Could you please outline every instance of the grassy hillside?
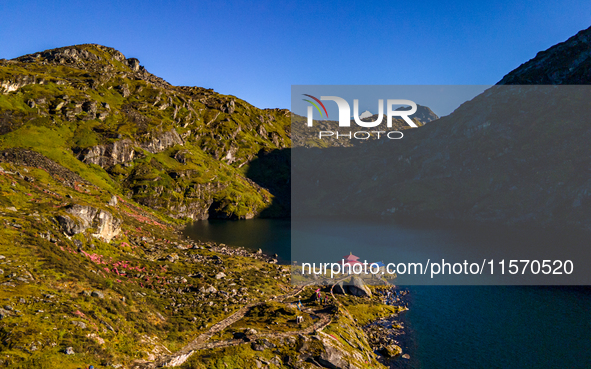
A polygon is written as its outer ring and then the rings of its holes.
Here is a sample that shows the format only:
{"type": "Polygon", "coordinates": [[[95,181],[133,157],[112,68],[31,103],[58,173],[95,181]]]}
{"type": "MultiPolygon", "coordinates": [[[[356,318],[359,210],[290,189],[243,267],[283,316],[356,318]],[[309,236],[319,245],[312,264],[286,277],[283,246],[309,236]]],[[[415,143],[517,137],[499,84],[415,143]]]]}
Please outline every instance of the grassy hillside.
{"type": "Polygon", "coordinates": [[[98,45],[81,45],[29,55],[0,63],[0,148],[26,148],[39,152],[106,190],[115,191],[175,218],[203,219],[209,216],[227,218],[252,218],[271,205],[273,195],[245,177],[247,166],[260,152],[289,147],[290,116],[287,110],[259,109],[236,97],[219,94],[210,89],[173,86],[147,72],[136,59],[127,59],[118,51],[98,45]]]}
{"type": "MultiPolygon", "coordinates": [[[[312,288],[297,288],[290,285],[290,270],[271,257],[238,248],[183,239],[179,228],[190,219],[222,218],[243,219],[258,216],[286,216],[289,209],[289,178],[290,114],[287,110],[259,109],[238,98],[197,87],[176,87],[147,72],[137,60],[100,45],[79,45],[32,54],[8,61],[0,60],[0,192],[0,368],[78,368],[82,367],[151,368],[165,365],[189,368],[230,367],[315,367],[314,360],[382,368],[354,317],[343,318],[336,304],[322,306],[310,298],[312,288]],[[350,344],[328,342],[322,329],[348,337],[350,344]],[[302,296],[305,311],[298,311],[293,305],[302,296]],[[303,323],[295,323],[298,315],[303,316],[303,323]]],[[[381,310],[386,316],[397,312],[398,308],[381,310]]],[[[349,306],[357,304],[351,296],[344,300],[349,306]]]]}

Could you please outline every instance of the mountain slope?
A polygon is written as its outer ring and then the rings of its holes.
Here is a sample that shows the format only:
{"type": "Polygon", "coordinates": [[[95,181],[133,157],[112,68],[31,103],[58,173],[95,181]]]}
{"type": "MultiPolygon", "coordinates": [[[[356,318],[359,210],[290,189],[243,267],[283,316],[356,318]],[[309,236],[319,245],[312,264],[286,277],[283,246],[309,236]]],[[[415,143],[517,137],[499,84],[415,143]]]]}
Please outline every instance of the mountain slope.
{"type": "MultiPolygon", "coordinates": [[[[591,150],[588,144],[591,134],[589,122],[591,90],[588,86],[513,86],[499,85],[488,90],[460,107],[451,114],[423,127],[405,131],[405,137],[394,145],[388,142],[373,142],[355,150],[331,150],[293,153],[292,159],[299,167],[292,186],[309,200],[293,210],[301,214],[321,213],[406,219],[496,223],[591,229],[591,150]]],[[[503,78],[502,83],[516,82],[547,83],[549,76],[553,76],[551,82],[558,84],[590,83],[591,77],[588,73],[591,62],[588,43],[583,46],[582,41],[591,37],[591,29],[586,29],[568,41],[550,49],[503,78]]]]}
{"type": "MultiPolygon", "coordinates": [[[[307,291],[290,286],[289,269],[270,256],[234,247],[184,239],[178,227],[185,220],[211,217],[248,218],[258,215],[285,215],[285,183],[289,183],[289,155],[283,155],[290,143],[290,113],[282,109],[259,110],[242,100],[197,87],[176,87],[147,72],[136,59],[126,58],[116,50],[97,45],[78,45],[0,61],[0,299],[0,368],[78,368],[82,367],[151,368],[166,362],[178,366],[195,354],[183,367],[206,368],[217,362],[232,362],[237,367],[257,367],[264,359],[278,366],[301,365],[311,357],[331,363],[381,366],[357,321],[398,312],[398,307],[383,306],[376,297],[369,308],[332,322],[337,308],[320,306],[311,298],[294,296],[307,291]],[[310,342],[307,336],[322,326],[337,335],[349,337],[355,350],[327,341],[310,342]],[[301,299],[304,310],[298,311],[292,305],[301,299]]],[[[358,304],[349,298],[347,305],[358,304]]]]}
{"type": "MultiPolygon", "coordinates": [[[[297,179],[308,192],[299,210],[350,215],[442,219],[591,228],[591,164],[588,90],[566,85],[575,90],[510,86],[491,89],[442,119],[406,133],[399,145],[386,147],[381,141],[347,148],[297,149],[315,169],[295,166],[295,178],[280,169],[290,163],[285,153],[290,141],[290,113],[284,110],[260,110],[237,98],[194,87],[175,87],[144,70],[137,60],[100,45],[78,45],[0,61],[0,228],[0,293],[3,300],[0,310],[0,366],[10,368],[78,368],[91,364],[124,368],[153,367],[156,360],[178,351],[197,337],[212,338],[185,368],[202,368],[229,363],[239,368],[263,365],[312,367],[316,361],[333,366],[381,366],[360,326],[399,309],[381,305],[378,297],[368,300],[352,296],[338,297],[341,302],[326,309],[315,302],[312,290],[301,296],[306,311],[295,310],[296,297],[280,302],[275,297],[297,293],[289,286],[289,270],[267,256],[211,243],[182,240],[174,225],[178,218],[232,217],[245,218],[261,214],[277,202],[274,192],[286,196],[285,185],[297,179]],[[324,333],[306,334],[319,316],[333,320],[324,333]],[[242,310],[242,319],[213,334],[212,327],[242,310]],[[297,315],[305,318],[301,326],[293,325],[297,315]]],[[[561,75],[554,83],[588,82],[586,49],[574,42],[564,61],[547,58],[544,65],[534,63],[513,72],[514,78],[545,83],[547,75],[561,75]],[[575,65],[576,75],[562,68],[575,65]]]]}
{"type": "Polygon", "coordinates": [[[119,51],[102,46],[89,44],[50,50],[0,62],[0,148],[20,147],[31,148],[60,163],[87,179],[99,177],[104,188],[122,193],[138,202],[176,218],[204,219],[209,217],[252,218],[271,205],[273,195],[246,177],[248,165],[261,152],[290,146],[290,116],[287,110],[271,109],[261,110],[233,96],[220,95],[209,89],[194,87],[176,87],[149,73],[133,58],[126,59],[119,51]]]}
{"type": "Polygon", "coordinates": [[[578,33],[566,41],[558,44],[544,51],[539,52],[536,57],[523,64],[502,78],[497,84],[501,85],[522,84],[520,85],[535,84],[537,85],[542,84],[555,85],[570,84],[577,85],[591,83],[591,27],[578,33]]]}

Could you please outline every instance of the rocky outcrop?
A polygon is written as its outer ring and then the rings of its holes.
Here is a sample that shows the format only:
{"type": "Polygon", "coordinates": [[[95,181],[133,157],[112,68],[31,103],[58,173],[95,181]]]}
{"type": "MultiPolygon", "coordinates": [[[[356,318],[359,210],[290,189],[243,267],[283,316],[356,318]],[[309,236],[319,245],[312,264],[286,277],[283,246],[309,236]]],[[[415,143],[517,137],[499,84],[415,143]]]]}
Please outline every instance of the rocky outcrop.
{"type": "Polygon", "coordinates": [[[118,200],[117,196],[113,195],[110,200],[109,199],[108,205],[112,206],[116,206],[118,204],[118,200]]]}
{"type": "Polygon", "coordinates": [[[516,69],[505,76],[497,83],[500,85],[526,85],[530,84],[543,85],[572,84],[576,85],[585,84],[591,84],[591,27],[581,31],[566,41],[558,44],[544,51],[539,52],[534,58],[523,64],[516,69]]]}
{"type": "Polygon", "coordinates": [[[227,185],[217,182],[209,182],[211,183],[198,184],[194,183],[189,185],[182,191],[184,198],[180,198],[176,195],[181,191],[160,187],[152,188],[145,185],[141,185],[134,188],[134,198],[138,203],[151,208],[163,211],[171,216],[175,218],[186,218],[196,220],[202,220],[210,218],[210,209],[214,201],[214,196],[225,189],[227,185]]]}
{"type": "Polygon", "coordinates": [[[134,198],[138,203],[151,208],[162,211],[174,218],[180,219],[185,218],[195,220],[204,220],[209,218],[209,209],[213,201],[213,200],[209,194],[205,194],[203,199],[198,198],[182,200],[161,198],[158,196],[137,196],[134,198]]]}
{"type": "Polygon", "coordinates": [[[134,143],[129,139],[124,139],[107,144],[95,146],[81,150],[78,154],[78,159],[88,164],[93,164],[98,165],[104,168],[108,168],[117,164],[130,162],[135,158],[134,143]]]}
{"type": "Polygon", "coordinates": [[[348,362],[343,359],[343,353],[339,350],[332,346],[328,346],[323,353],[319,356],[317,361],[322,365],[327,368],[332,369],[341,369],[350,368],[352,369],[357,367],[355,366],[351,366],[348,362]]]}
{"type": "Polygon", "coordinates": [[[70,46],[47,50],[22,56],[12,60],[24,63],[38,63],[62,65],[75,68],[102,72],[102,82],[108,81],[115,76],[115,72],[119,67],[124,66],[128,72],[132,73],[138,78],[157,86],[164,87],[171,86],[166,81],[148,72],[140,63],[138,59],[134,58],[127,59],[121,52],[115,49],[101,45],[95,44],[82,44],[80,45],[70,46]]]}
{"type": "Polygon", "coordinates": [[[183,141],[176,131],[175,129],[165,132],[155,137],[149,141],[141,144],[140,146],[147,151],[151,153],[158,153],[163,151],[175,145],[182,145],[185,143],[183,141]]]}
{"type": "MultiPolygon", "coordinates": [[[[34,62],[38,60],[43,59],[49,62],[53,62],[61,64],[74,64],[85,61],[98,61],[99,57],[95,54],[87,50],[73,47],[66,47],[62,48],[54,49],[38,53],[27,55],[19,58],[20,61],[29,62],[34,62]]],[[[120,56],[117,54],[118,59],[124,59],[123,55],[119,52],[120,56]]]]}
{"type": "Polygon", "coordinates": [[[354,296],[363,297],[372,297],[372,293],[371,291],[360,277],[354,275],[348,283],[341,281],[335,284],[332,289],[332,292],[338,294],[350,294],[354,296]]]}
{"type": "Polygon", "coordinates": [[[336,283],[333,288],[333,293],[345,295],[347,292],[346,293],[346,288],[341,280],[340,282],[336,283]]]}
{"type": "Polygon", "coordinates": [[[58,215],[56,217],[64,233],[71,236],[84,232],[88,227],[88,226],[85,227],[82,223],[78,221],[67,215],[58,215]]]}
{"type": "Polygon", "coordinates": [[[126,64],[130,67],[133,72],[138,72],[140,69],[140,63],[138,59],[134,58],[130,58],[125,60],[126,64]]]}
{"type": "MultiPolygon", "coordinates": [[[[146,71],[137,58],[127,58],[118,50],[95,44],[83,44],[42,51],[10,60],[0,60],[0,91],[10,103],[0,109],[0,135],[17,131],[27,123],[34,127],[32,135],[44,136],[46,131],[67,122],[73,133],[72,137],[55,143],[57,149],[86,163],[102,167],[126,196],[178,218],[204,219],[209,217],[238,218],[252,218],[268,207],[273,198],[264,188],[245,178],[235,169],[248,165],[261,151],[289,147],[289,111],[277,109],[259,109],[233,96],[219,94],[211,89],[173,86],[146,71]],[[145,160],[151,154],[158,154],[175,146],[183,146],[182,150],[176,150],[175,162],[168,160],[161,155],[145,160]],[[27,88],[26,97],[16,92],[24,86],[42,83],[48,88],[27,88]],[[206,187],[209,182],[216,183],[216,188],[206,187]]],[[[87,172],[84,166],[73,164],[71,168],[80,173],[87,172]]],[[[30,142],[46,142],[47,137],[31,137],[30,142]]],[[[265,175],[273,177],[272,169],[265,168],[265,175]]],[[[276,210],[265,215],[275,216],[276,210]]]]}
{"type": "Polygon", "coordinates": [[[103,145],[98,145],[78,151],[78,159],[86,163],[98,165],[104,168],[108,168],[117,164],[126,163],[133,161],[136,155],[134,148],[137,147],[142,148],[153,154],[161,152],[175,145],[182,145],[185,143],[174,129],[163,133],[144,143],[137,143],[129,139],[124,139],[103,145]]]}
{"type": "Polygon", "coordinates": [[[368,297],[368,298],[372,297],[372,295],[371,291],[365,284],[361,278],[357,276],[353,276],[351,279],[350,283],[345,287],[347,287],[347,291],[352,295],[360,297],[368,297]]]}
{"type": "Polygon", "coordinates": [[[36,84],[43,84],[45,80],[41,79],[38,80],[36,76],[32,75],[19,75],[14,78],[0,81],[0,93],[5,94],[16,91],[21,88],[27,85],[36,84]]]}
{"type": "Polygon", "coordinates": [[[89,206],[75,204],[68,207],[66,211],[69,215],[59,215],[56,217],[63,231],[70,236],[84,232],[91,227],[96,231],[93,235],[94,237],[101,238],[107,242],[110,242],[112,238],[118,235],[121,230],[121,220],[113,217],[109,212],[89,206]]]}
{"type": "Polygon", "coordinates": [[[402,354],[402,350],[400,346],[392,344],[387,346],[382,349],[383,354],[387,357],[393,358],[402,354]]]}
{"type": "Polygon", "coordinates": [[[349,353],[341,348],[334,345],[329,341],[325,339],[321,339],[323,350],[320,355],[316,357],[316,361],[324,367],[331,369],[360,369],[360,366],[355,365],[353,361],[367,362],[361,357],[360,353],[354,351],[353,356],[349,353]]]}

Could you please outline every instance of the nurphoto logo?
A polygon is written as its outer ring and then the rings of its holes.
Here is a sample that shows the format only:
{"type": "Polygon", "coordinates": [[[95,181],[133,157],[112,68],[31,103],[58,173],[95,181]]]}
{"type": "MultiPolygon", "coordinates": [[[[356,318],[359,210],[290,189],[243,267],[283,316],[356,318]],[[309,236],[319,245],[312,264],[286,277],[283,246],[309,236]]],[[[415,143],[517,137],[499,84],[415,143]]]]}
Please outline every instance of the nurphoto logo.
{"type": "MultiPolygon", "coordinates": [[[[314,127],[314,107],[318,111],[320,117],[325,119],[329,118],[328,113],[323,101],[334,101],[337,105],[339,113],[338,121],[340,127],[351,127],[351,111],[349,103],[343,98],[336,96],[321,96],[320,99],[308,94],[302,94],[311,99],[302,99],[312,105],[307,107],[307,127],[314,127]]],[[[393,117],[399,117],[408,125],[413,128],[417,127],[416,123],[411,120],[409,116],[413,115],[417,110],[417,104],[411,100],[399,99],[387,99],[386,106],[386,122],[387,128],[392,128],[392,123],[393,117]],[[401,105],[411,106],[411,110],[395,110],[394,107],[401,105]]],[[[391,139],[401,139],[404,135],[399,131],[360,131],[350,132],[343,134],[336,131],[319,131],[319,139],[334,136],[337,138],[342,137],[361,139],[369,139],[374,133],[379,140],[382,134],[391,139]]],[[[378,99],[378,111],[377,118],[373,121],[361,120],[359,113],[359,99],[353,99],[353,119],[358,126],[365,128],[373,128],[382,124],[384,115],[384,99],[378,99]]]]}

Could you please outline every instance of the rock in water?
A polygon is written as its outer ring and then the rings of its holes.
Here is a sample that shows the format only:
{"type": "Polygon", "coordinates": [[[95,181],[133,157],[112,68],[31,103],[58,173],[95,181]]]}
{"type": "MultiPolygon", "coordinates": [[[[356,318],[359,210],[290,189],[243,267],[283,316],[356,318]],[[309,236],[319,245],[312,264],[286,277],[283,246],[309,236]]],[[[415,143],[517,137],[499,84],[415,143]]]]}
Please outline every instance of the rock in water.
{"type": "Polygon", "coordinates": [[[382,351],[383,353],[386,357],[390,357],[392,358],[402,354],[402,350],[399,346],[395,345],[389,345],[385,347],[384,347],[382,351]]]}

